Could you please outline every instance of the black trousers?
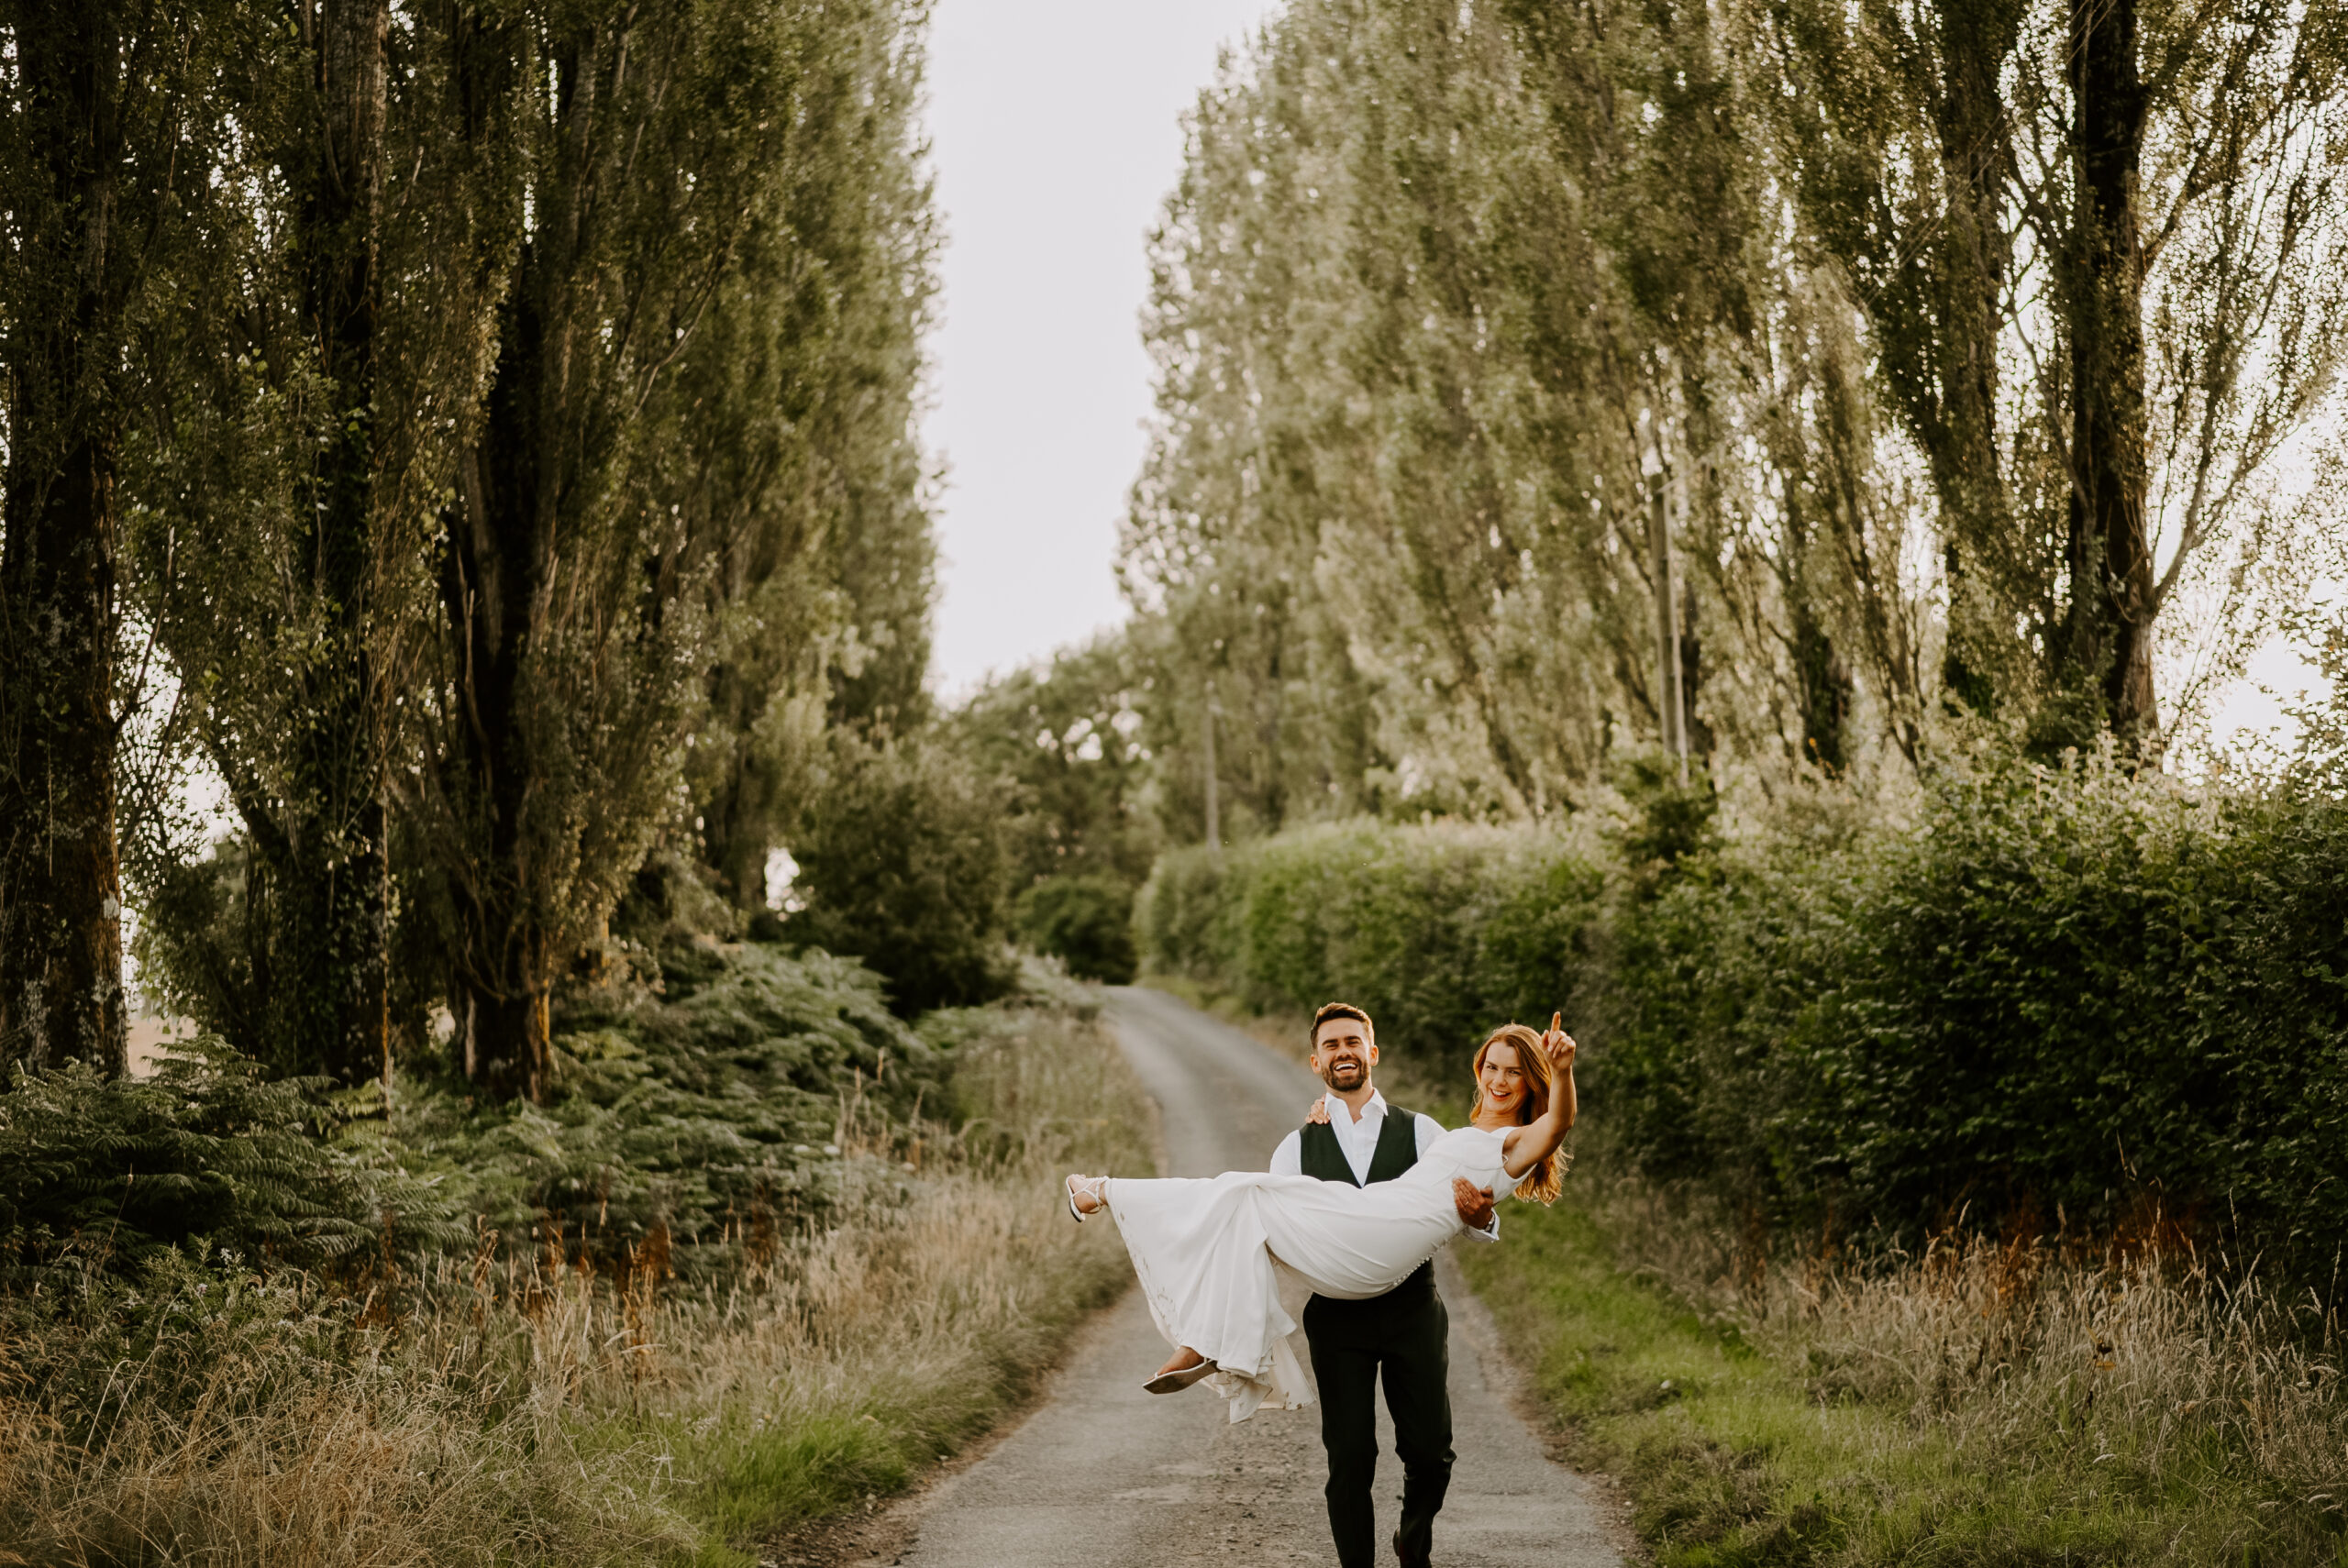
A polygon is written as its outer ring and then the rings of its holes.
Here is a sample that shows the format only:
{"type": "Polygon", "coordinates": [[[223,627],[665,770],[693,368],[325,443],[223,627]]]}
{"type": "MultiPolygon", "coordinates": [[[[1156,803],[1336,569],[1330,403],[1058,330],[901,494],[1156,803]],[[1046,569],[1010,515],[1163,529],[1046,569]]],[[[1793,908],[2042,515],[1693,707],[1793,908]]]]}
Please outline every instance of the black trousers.
{"type": "Polygon", "coordinates": [[[1374,1419],[1375,1387],[1381,1375],[1403,1473],[1401,1538],[1405,1562],[1424,1561],[1431,1549],[1433,1521],[1445,1498],[1455,1457],[1447,1386],[1447,1313],[1431,1278],[1420,1275],[1386,1296],[1360,1302],[1312,1297],[1302,1315],[1319,1393],[1329,1476],[1324,1492],[1340,1568],[1372,1568],[1378,1552],[1372,1488],[1379,1453],[1374,1419]]]}

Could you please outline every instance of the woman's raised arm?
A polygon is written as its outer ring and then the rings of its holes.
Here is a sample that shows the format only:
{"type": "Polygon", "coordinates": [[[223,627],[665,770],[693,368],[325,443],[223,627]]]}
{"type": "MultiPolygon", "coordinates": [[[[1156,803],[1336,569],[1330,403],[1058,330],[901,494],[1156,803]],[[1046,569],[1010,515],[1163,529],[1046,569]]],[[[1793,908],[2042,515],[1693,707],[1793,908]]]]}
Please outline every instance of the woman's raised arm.
{"type": "Polygon", "coordinates": [[[1512,1176],[1521,1176],[1556,1151],[1578,1118],[1578,1095],[1572,1071],[1578,1046],[1562,1028],[1562,1014],[1557,1012],[1541,1042],[1553,1067],[1547,1107],[1534,1121],[1512,1131],[1503,1154],[1504,1165],[1512,1176]]]}

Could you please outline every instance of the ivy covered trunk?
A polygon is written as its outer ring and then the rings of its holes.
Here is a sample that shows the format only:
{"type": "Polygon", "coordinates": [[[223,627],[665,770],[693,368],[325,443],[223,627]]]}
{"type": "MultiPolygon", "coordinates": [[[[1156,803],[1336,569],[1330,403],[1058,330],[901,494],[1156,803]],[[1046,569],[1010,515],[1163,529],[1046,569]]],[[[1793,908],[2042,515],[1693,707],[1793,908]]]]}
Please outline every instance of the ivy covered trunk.
{"type": "MultiPolygon", "coordinates": [[[[5,760],[0,760],[0,1047],[7,1060],[43,1068],[78,1058],[119,1075],[127,1063],[114,779],[115,729],[111,709],[115,512],[110,456],[102,440],[83,435],[51,471],[34,477],[11,474],[6,491],[7,549],[0,596],[6,624],[5,760]]],[[[38,426],[19,425],[28,449],[39,452],[38,426]]]]}
{"type": "Polygon", "coordinates": [[[5,339],[6,437],[4,552],[0,552],[0,1057],[41,1067],[79,1058],[116,1075],[127,1068],[116,813],[116,414],[111,392],[113,339],[119,315],[116,171],[121,161],[121,37],[112,6],[85,3],[23,8],[12,28],[15,127],[28,157],[12,171],[9,317],[5,339]]]}
{"type": "Polygon", "coordinates": [[[2070,679],[2083,689],[2095,682],[2108,725],[2124,743],[2156,751],[2158,721],[2152,660],[2152,632],[2158,600],[2146,519],[2145,353],[2142,316],[2143,266],[2137,201],[2146,101],[2139,75],[2136,0],[2070,0],[2070,61],[2077,187],[2067,323],[2072,381],[2068,556],[2071,576],[2070,679]]]}
{"type": "Polygon", "coordinates": [[[530,723],[527,655],[549,609],[552,528],[538,485],[537,395],[544,337],[528,295],[522,293],[500,313],[500,357],[478,434],[460,457],[460,485],[443,563],[443,602],[460,683],[451,796],[466,845],[451,881],[461,935],[456,967],[463,998],[463,1066],[468,1077],[495,1093],[537,1099],[543,1091],[549,1047],[547,997],[552,982],[548,934],[535,917],[534,805],[543,800],[544,735],[530,723]]]}
{"type": "Polygon", "coordinates": [[[2017,0],[1949,0],[1937,10],[1941,70],[1932,107],[1947,182],[1947,223],[1940,234],[1933,283],[1919,315],[1900,322],[1907,365],[1894,365],[1895,382],[1924,448],[1947,536],[1944,550],[1952,609],[1941,674],[1942,688],[1954,700],[1983,712],[1996,705],[1989,675],[2011,619],[1993,569],[2008,554],[2017,524],[1998,425],[2001,398],[1999,346],[2010,280],[2013,240],[2008,225],[2014,177],[2011,135],[1999,77],[2020,35],[2025,7],[2017,0]]]}
{"type": "Polygon", "coordinates": [[[291,785],[276,831],[260,839],[278,871],[268,1050],[281,1071],[325,1072],[351,1084],[388,1075],[388,863],[382,775],[383,748],[371,617],[377,550],[375,513],[378,277],[384,167],[388,8],[385,0],[328,0],[302,16],[312,35],[316,117],[299,243],[304,252],[304,307],[332,413],[311,474],[301,556],[312,575],[326,644],[304,674],[305,724],[291,753],[291,785]]]}

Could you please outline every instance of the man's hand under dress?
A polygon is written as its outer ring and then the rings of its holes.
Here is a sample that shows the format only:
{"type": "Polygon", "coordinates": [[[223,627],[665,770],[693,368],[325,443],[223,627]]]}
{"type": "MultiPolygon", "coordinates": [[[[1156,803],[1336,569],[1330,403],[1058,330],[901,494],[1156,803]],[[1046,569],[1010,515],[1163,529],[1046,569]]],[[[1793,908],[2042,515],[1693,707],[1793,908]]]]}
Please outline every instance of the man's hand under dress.
{"type": "Polygon", "coordinates": [[[1490,1228],[1494,1219],[1495,1198],[1492,1190],[1476,1187],[1465,1177],[1454,1177],[1453,1189],[1456,1211],[1463,1226],[1473,1231],[1485,1231],[1490,1228]]]}
{"type": "MultiPolygon", "coordinates": [[[[1456,1209],[1465,1229],[1486,1240],[1496,1240],[1495,1198],[1490,1188],[1479,1188],[1463,1177],[1455,1177],[1453,1185],[1456,1209]]],[[[1307,1121],[1318,1124],[1327,1124],[1329,1121],[1326,1096],[1315,1100],[1308,1110],[1307,1121]]]]}

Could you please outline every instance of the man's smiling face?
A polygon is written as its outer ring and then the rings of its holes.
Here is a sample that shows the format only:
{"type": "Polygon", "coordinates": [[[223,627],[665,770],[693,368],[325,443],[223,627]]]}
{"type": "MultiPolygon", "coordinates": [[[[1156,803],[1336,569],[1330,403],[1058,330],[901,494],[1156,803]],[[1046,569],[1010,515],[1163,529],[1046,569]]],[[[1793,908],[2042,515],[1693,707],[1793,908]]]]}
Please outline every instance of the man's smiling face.
{"type": "Polygon", "coordinates": [[[1378,1059],[1378,1050],[1368,1027],[1359,1019],[1333,1015],[1316,1029],[1311,1066],[1329,1088],[1343,1095],[1355,1092],[1368,1083],[1378,1059]]]}

